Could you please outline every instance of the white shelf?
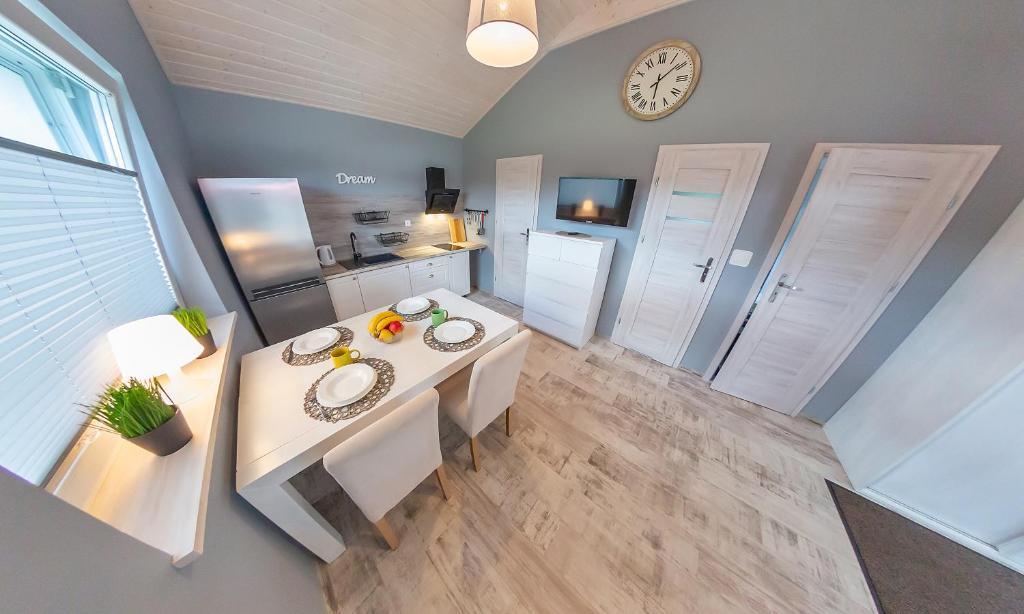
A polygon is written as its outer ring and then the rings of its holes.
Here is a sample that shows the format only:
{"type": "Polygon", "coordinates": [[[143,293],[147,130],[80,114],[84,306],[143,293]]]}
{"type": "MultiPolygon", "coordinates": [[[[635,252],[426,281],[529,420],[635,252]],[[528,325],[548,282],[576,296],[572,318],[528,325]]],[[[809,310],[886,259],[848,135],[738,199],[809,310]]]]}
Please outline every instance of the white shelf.
{"type": "Polygon", "coordinates": [[[236,313],[211,318],[209,325],[218,346],[217,352],[208,358],[195,361],[183,369],[188,378],[199,381],[202,390],[196,397],[179,404],[193,433],[193,438],[184,448],[166,457],[158,457],[118,437],[105,433],[81,449],[53,492],[86,512],[125,533],[170,555],[174,566],[183,567],[197,559],[203,551],[207,505],[223,387],[236,321],[236,313]]]}

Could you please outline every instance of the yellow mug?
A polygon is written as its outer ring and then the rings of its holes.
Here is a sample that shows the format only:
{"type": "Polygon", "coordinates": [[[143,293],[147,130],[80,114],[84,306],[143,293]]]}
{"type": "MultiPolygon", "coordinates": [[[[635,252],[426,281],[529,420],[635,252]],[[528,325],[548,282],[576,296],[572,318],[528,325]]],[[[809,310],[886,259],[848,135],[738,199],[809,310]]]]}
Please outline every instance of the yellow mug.
{"type": "Polygon", "coordinates": [[[332,350],[331,355],[334,368],[339,368],[352,363],[361,357],[360,351],[356,349],[351,349],[345,345],[332,350]]]}

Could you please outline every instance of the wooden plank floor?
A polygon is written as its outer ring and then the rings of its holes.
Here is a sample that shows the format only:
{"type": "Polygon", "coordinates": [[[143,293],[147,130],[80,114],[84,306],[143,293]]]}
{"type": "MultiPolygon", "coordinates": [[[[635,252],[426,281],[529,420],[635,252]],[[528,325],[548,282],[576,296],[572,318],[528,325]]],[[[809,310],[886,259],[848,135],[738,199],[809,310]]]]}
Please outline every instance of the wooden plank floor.
{"type": "MultiPolygon", "coordinates": [[[[442,450],[455,495],[446,505],[432,476],[386,516],[402,540],[398,551],[386,551],[368,522],[319,466],[314,466],[294,482],[344,536],[349,550],[320,572],[329,610],[337,612],[652,612],[869,612],[875,609],[823,479],[848,483],[820,427],[806,420],[790,418],[711,390],[697,376],[667,367],[599,338],[580,351],[538,334],[529,350],[513,410],[513,437],[506,438],[501,418],[480,434],[482,471],[472,472],[467,437],[445,417],[441,418],[442,450]]],[[[516,318],[519,308],[479,292],[472,299],[516,318]]]]}

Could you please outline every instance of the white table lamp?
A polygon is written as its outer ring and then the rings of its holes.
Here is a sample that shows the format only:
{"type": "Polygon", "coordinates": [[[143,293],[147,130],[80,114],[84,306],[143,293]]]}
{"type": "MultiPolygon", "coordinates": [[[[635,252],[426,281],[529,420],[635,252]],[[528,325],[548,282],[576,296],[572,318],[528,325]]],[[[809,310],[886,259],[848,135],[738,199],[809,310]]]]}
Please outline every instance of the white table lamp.
{"type": "Polygon", "coordinates": [[[158,315],[133,321],[110,330],[107,335],[116,361],[124,378],[150,379],[164,374],[168,375],[168,395],[177,403],[192,397],[197,391],[189,383],[181,368],[196,359],[203,351],[202,345],[171,315],[158,315]]]}

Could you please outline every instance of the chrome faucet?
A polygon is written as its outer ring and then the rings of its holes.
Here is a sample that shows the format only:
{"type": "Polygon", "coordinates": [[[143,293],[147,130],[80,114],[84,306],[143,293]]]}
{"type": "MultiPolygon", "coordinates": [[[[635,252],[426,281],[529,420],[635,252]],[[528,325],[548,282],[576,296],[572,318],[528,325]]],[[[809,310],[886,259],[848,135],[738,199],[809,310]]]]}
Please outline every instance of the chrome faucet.
{"type": "Polygon", "coordinates": [[[350,239],[353,255],[353,262],[358,263],[361,259],[361,254],[357,251],[356,242],[356,236],[354,232],[350,232],[350,239]]]}

